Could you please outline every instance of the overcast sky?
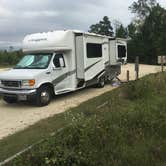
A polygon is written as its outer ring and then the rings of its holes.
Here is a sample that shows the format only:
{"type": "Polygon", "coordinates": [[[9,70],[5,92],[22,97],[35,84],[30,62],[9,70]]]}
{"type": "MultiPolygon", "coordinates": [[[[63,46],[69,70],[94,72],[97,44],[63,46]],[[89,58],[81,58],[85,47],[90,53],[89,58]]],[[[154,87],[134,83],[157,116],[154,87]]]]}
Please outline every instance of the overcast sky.
{"type": "MultiPolygon", "coordinates": [[[[129,24],[134,15],[130,14],[128,7],[132,4],[133,0],[0,0],[0,45],[2,45],[3,41],[17,42],[21,42],[23,38],[26,34],[53,30],[60,29],[77,29],[87,31],[90,25],[97,22],[102,19],[102,17],[106,15],[109,16],[110,20],[117,20],[121,21],[125,25],[129,24]]],[[[166,0],[157,0],[162,6],[166,7],[166,0]]]]}

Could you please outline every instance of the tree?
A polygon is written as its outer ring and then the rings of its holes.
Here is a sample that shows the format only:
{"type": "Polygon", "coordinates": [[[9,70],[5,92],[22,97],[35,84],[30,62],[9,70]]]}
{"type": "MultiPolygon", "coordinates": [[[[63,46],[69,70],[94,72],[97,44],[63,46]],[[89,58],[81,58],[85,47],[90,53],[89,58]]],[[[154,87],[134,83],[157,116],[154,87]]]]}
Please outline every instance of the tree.
{"type": "Polygon", "coordinates": [[[157,56],[162,54],[166,54],[166,49],[165,45],[166,39],[166,10],[163,8],[158,4],[158,5],[154,7],[150,14],[145,20],[145,22],[141,29],[143,40],[146,46],[146,55],[149,56],[149,60],[151,60],[151,63],[156,63],[157,61],[157,56]]]}
{"type": "Polygon", "coordinates": [[[121,24],[118,28],[117,26],[116,33],[116,37],[119,38],[127,38],[127,29],[121,24]]]}
{"type": "Polygon", "coordinates": [[[131,39],[128,44],[128,53],[129,61],[134,60],[134,56],[139,56],[142,63],[155,64],[157,63],[157,56],[159,55],[166,54],[166,49],[165,45],[166,39],[166,9],[162,8],[159,4],[155,4],[157,5],[153,6],[142,22],[139,26],[139,31],[136,24],[132,23],[128,26],[128,34],[131,38],[131,39]]]}
{"type": "Polygon", "coordinates": [[[22,58],[23,54],[22,50],[15,51],[9,52],[11,51],[3,50],[5,51],[0,51],[0,64],[5,66],[6,65],[14,65],[22,58]]]}
{"type": "Polygon", "coordinates": [[[137,30],[136,26],[133,22],[129,24],[127,28],[128,37],[132,39],[136,36],[137,30]]]}
{"type": "Polygon", "coordinates": [[[137,2],[133,2],[131,6],[128,8],[132,11],[131,12],[136,14],[139,19],[143,20],[149,15],[152,10],[153,7],[156,6],[157,3],[156,0],[138,0],[137,2]]]}
{"type": "Polygon", "coordinates": [[[108,36],[113,36],[113,29],[110,21],[108,17],[106,15],[105,17],[104,15],[103,20],[102,19],[99,23],[91,25],[90,28],[89,32],[108,36]]]}

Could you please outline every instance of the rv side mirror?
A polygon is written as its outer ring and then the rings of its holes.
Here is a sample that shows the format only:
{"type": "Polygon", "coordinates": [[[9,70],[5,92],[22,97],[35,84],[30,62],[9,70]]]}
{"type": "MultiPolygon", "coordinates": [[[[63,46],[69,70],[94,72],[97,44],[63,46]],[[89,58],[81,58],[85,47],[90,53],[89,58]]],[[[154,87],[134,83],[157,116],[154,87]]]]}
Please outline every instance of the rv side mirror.
{"type": "Polygon", "coordinates": [[[65,67],[65,64],[63,58],[59,58],[60,67],[65,67]]]}

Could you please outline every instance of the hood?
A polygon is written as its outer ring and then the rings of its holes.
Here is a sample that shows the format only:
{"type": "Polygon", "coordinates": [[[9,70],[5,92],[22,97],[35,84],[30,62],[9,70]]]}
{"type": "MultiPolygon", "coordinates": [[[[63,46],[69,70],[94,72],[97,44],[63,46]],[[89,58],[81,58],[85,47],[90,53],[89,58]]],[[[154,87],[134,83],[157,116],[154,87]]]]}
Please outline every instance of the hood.
{"type": "Polygon", "coordinates": [[[40,74],[44,71],[46,70],[44,69],[32,69],[34,70],[30,69],[32,70],[26,69],[11,69],[7,71],[0,72],[0,80],[21,80],[34,79],[40,74]]]}

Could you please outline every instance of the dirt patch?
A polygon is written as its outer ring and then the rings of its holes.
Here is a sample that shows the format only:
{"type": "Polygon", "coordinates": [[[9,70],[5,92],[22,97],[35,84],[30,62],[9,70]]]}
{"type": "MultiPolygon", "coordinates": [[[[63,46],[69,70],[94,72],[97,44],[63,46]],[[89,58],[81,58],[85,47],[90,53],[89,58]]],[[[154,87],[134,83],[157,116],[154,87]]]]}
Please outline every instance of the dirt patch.
{"type": "MultiPolygon", "coordinates": [[[[115,88],[116,87],[110,86],[112,85],[108,85],[101,89],[93,88],[87,88],[73,93],[65,94],[67,95],[58,96],[53,100],[49,106],[40,108],[29,105],[25,103],[20,103],[12,105],[7,104],[2,100],[0,100],[0,139],[16,132],[20,130],[22,130],[30,125],[31,125],[42,119],[44,119],[52,116],[56,114],[61,113],[72,107],[78,106],[79,104],[92,98],[98,96],[115,88]]],[[[135,78],[134,64],[128,64],[123,66],[122,67],[122,73],[119,77],[120,79],[124,81],[126,80],[126,75],[128,69],[130,72],[130,80],[136,79],[135,78]]],[[[155,73],[160,71],[160,67],[156,66],[146,65],[140,65],[140,75],[141,77],[146,75],[150,73],[155,73]]],[[[2,68],[0,71],[3,70],[2,68]]]]}

